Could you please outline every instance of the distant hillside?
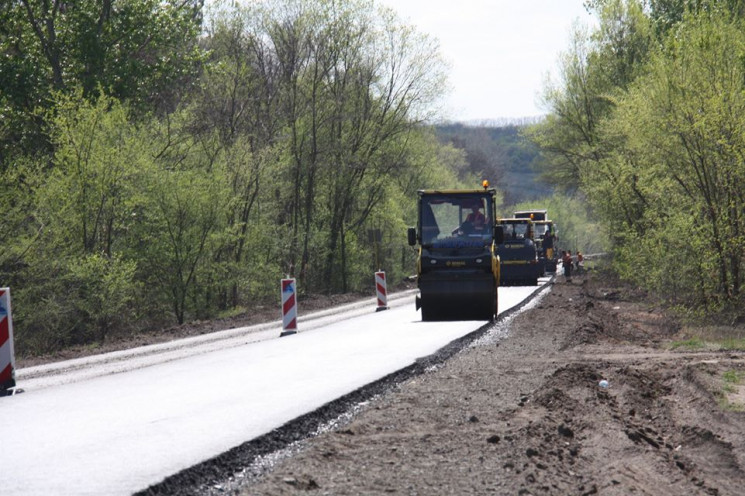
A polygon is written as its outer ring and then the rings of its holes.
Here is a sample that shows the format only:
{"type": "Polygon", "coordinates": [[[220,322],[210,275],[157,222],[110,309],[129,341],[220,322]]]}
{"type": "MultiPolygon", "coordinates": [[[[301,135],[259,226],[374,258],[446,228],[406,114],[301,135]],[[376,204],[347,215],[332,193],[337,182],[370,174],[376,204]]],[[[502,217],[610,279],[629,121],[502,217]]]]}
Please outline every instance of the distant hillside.
{"type": "Polygon", "coordinates": [[[487,179],[498,189],[503,191],[505,204],[510,205],[549,196],[553,193],[552,186],[539,180],[541,156],[536,146],[520,135],[521,126],[509,125],[497,127],[487,126],[474,126],[455,123],[436,126],[436,133],[440,142],[451,144],[455,147],[466,151],[470,172],[487,179]]]}

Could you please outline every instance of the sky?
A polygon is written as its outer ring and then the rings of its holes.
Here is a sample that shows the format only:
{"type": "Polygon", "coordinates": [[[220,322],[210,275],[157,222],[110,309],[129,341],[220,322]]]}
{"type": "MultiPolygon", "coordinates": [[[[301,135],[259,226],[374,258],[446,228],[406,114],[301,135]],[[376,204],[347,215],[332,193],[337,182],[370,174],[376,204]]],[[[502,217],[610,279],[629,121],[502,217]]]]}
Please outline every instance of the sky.
{"type": "Polygon", "coordinates": [[[547,114],[547,109],[541,107],[540,97],[547,75],[556,78],[560,53],[568,50],[572,25],[576,22],[586,25],[593,24],[593,17],[584,10],[583,0],[378,0],[382,4],[394,9],[403,21],[416,27],[418,31],[439,39],[441,53],[450,66],[449,80],[450,92],[445,98],[443,119],[453,121],[481,121],[528,118],[547,114]]]}

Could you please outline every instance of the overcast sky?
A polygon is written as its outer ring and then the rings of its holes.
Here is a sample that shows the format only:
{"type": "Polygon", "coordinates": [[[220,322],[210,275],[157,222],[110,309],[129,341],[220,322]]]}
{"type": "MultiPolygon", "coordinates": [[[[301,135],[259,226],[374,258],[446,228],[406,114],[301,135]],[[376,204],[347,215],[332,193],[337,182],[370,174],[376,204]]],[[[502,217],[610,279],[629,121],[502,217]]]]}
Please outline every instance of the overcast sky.
{"type": "Polygon", "coordinates": [[[449,76],[451,92],[446,101],[447,111],[446,120],[463,121],[530,117],[546,114],[545,109],[540,108],[539,98],[547,73],[555,74],[560,52],[567,51],[572,26],[575,21],[587,25],[592,23],[592,17],[585,11],[582,0],[378,0],[378,2],[395,10],[403,20],[439,40],[442,54],[452,67],[449,76]]]}

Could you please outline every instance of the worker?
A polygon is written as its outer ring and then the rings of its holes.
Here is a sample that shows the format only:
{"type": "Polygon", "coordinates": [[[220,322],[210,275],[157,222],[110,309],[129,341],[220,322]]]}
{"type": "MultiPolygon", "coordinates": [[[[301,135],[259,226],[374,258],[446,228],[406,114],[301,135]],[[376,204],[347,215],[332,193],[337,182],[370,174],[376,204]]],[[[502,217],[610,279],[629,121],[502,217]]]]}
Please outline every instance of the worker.
{"type": "Polygon", "coordinates": [[[577,253],[576,268],[578,274],[582,271],[584,271],[584,258],[582,253],[578,251],[577,253]]]}
{"type": "Polygon", "coordinates": [[[554,244],[554,237],[549,224],[547,231],[544,235],[542,245],[545,251],[545,255],[547,260],[553,260],[554,244]]]}
{"type": "Polygon", "coordinates": [[[562,262],[564,273],[565,279],[567,282],[571,282],[572,256],[571,251],[563,251],[562,262]]]}
{"type": "Polygon", "coordinates": [[[472,206],[472,212],[467,215],[465,222],[469,222],[473,224],[474,227],[478,228],[482,227],[485,223],[485,218],[484,214],[480,211],[480,207],[477,203],[472,206]]]}
{"type": "Polygon", "coordinates": [[[453,235],[459,235],[467,234],[476,230],[483,230],[486,222],[485,216],[480,210],[480,205],[475,202],[472,206],[472,210],[466,217],[463,223],[452,232],[453,235]]]}

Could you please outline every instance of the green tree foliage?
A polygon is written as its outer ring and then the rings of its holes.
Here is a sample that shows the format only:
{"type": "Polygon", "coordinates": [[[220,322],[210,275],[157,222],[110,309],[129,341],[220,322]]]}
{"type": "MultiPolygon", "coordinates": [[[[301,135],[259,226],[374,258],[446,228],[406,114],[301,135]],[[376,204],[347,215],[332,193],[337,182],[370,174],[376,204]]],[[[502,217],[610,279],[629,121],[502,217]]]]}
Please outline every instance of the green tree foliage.
{"type": "MultiPolygon", "coordinates": [[[[561,56],[559,82],[548,84],[543,97],[544,103],[550,112],[544,122],[533,127],[527,135],[538,144],[550,159],[547,165],[546,178],[568,192],[573,192],[580,186],[581,176],[584,170],[598,165],[606,149],[605,145],[599,142],[598,124],[613,111],[613,95],[633,82],[643,67],[652,43],[649,21],[644,14],[641,3],[637,0],[604,0],[593,3],[599,18],[599,28],[592,33],[580,26],[576,27],[570,48],[561,56]]],[[[614,171],[604,171],[606,175],[612,176],[614,171]]]]}
{"type": "MultiPolygon", "coordinates": [[[[741,133],[745,112],[743,55],[745,51],[741,1],[654,1],[643,11],[640,3],[624,2],[636,25],[635,36],[618,38],[602,34],[618,28],[611,18],[600,15],[600,28],[588,40],[584,60],[571,74],[603,72],[608,76],[603,85],[606,105],[592,127],[591,140],[577,140],[579,128],[561,110],[584,93],[567,77],[559,92],[548,92],[558,111],[531,134],[554,159],[556,167],[562,168],[569,151],[588,160],[578,160],[573,180],[609,229],[618,270],[626,277],[670,295],[671,299],[691,309],[714,310],[741,305],[745,248],[743,233],[745,161],[745,144],[741,133]],[[608,71],[608,66],[626,69],[608,71]],[[630,51],[640,55],[629,58],[630,51]],[[600,40],[617,40],[608,44],[600,40]]],[[[609,0],[593,3],[605,13],[617,1],[609,0]]]]}
{"type": "Polygon", "coordinates": [[[367,1],[254,2],[243,6],[220,5],[196,51],[194,28],[200,23],[199,2],[130,2],[121,0],[101,3],[3,3],[0,45],[14,55],[0,61],[0,76],[13,79],[0,98],[4,114],[20,119],[0,129],[4,155],[14,166],[0,168],[0,206],[7,209],[0,225],[11,232],[0,256],[0,278],[14,288],[18,353],[51,351],[65,346],[102,341],[115,334],[233,311],[255,299],[278,299],[278,278],[289,274],[299,277],[301,292],[372,289],[374,270],[382,268],[395,280],[412,271],[414,252],[405,243],[405,227],[415,224],[415,192],[419,188],[473,186],[470,176],[460,174],[466,163],[463,151],[440,145],[423,122],[443,83],[436,44],[367,1]],[[199,82],[189,84],[201,52],[206,54],[199,82]],[[382,242],[370,241],[368,232],[380,230],[382,242]],[[26,67],[19,54],[37,58],[26,67]],[[36,146],[40,134],[46,146],[36,146]]]}
{"type": "Polygon", "coordinates": [[[661,39],[668,35],[670,30],[682,22],[687,14],[695,16],[713,13],[734,19],[742,19],[745,15],[745,2],[741,0],[648,0],[650,17],[654,23],[657,34],[661,39]]]}
{"type": "Polygon", "coordinates": [[[230,195],[220,164],[209,164],[199,150],[183,149],[193,146],[187,141],[181,144],[159,163],[158,167],[146,176],[147,184],[141,184],[144,192],[143,214],[145,218],[138,230],[142,244],[137,254],[143,278],[153,283],[154,295],[164,301],[169,302],[178,323],[184,323],[189,307],[198,312],[202,304],[198,300],[213,278],[210,258],[215,249],[216,236],[224,227],[225,201],[230,195]]]}
{"type": "Polygon", "coordinates": [[[277,219],[288,242],[285,273],[299,276],[301,287],[330,291],[350,289],[349,250],[356,251],[365,244],[365,223],[383,203],[387,183],[400,174],[409,174],[409,142],[418,130],[419,113],[441,88],[442,74],[438,72],[436,48],[430,40],[403,26],[388,12],[378,10],[369,2],[267,2],[221,12],[213,28],[216,53],[227,55],[219,62],[221,87],[255,88],[255,93],[239,91],[219,108],[229,108],[221,115],[203,107],[202,113],[221,120],[222,135],[230,136],[239,128],[252,134],[251,147],[264,147],[265,128],[286,130],[280,167],[276,169],[273,205],[279,212],[277,219]]]}
{"type": "Polygon", "coordinates": [[[30,331],[18,334],[20,345],[46,352],[61,346],[105,339],[110,328],[127,326],[126,310],[134,301],[138,283],[134,276],[136,261],[125,258],[133,222],[131,215],[137,198],[134,181],[146,156],[142,134],[127,121],[126,109],[113,100],[102,98],[96,106],[81,102],[79,94],[60,98],[57,112],[49,118],[56,150],[50,174],[43,168],[24,168],[23,175],[30,201],[9,206],[10,218],[24,218],[25,226],[16,226],[7,245],[16,258],[16,264],[6,276],[18,286],[16,305],[19,327],[30,331]]]}
{"type": "Polygon", "coordinates": [[[541,152],[534,143],[522,137],[522,127],[515,125],[507,125],[499,127],[475,126],[468,126],[461,124],[442,124],[436,126],[437,136],[442,143],[449,144],[464,151],[466,155],[467,167],[461,171],[463,182],[477,184],[473,179],[485,178],[503,193],[505,202],[511,204],[523,201],[550,196],[553,190],[553,185],[537,180],[541,169],[541,152]]]}
{"type": "Polygon", "coordinates": [[[110,256],[117,251],[116,245],[125,234],[131,221],[129,214],[132,210],[131,200],[134,196],[132,177],[139,173],[145,151],[142,146],[142,134],[127,121],[126,108],[109,98],[101,98],[96,105],[81,103],[81,93],[68,97],[61,97],[55,115],[50,119],[53,124],[52,138],[55,145],[54,166],[44,179],[37,192],[38,220],[46,225],[49,232],[60,234],[54,243],[69,253],[93,254],[100,253],[110,256]]]}
{"type": "Polygon", "coordinates": [[[682,216],[688,221],[681,225],[707,241],[697,244],[701,251],[688,254],[687,259],[705,258],[709,270],[701,275],[697,285],[706,284],[703,279],[716,274],[716,287],[713,293],[729,299],[740,296],[742,281],[741,265],[745,254],[743,240],[745,169],[743,162],[745,147],[741,131],[745,114],[745,99],[742,94],[745,77],[741,62],[745,49],[745,38],[739,25],[715,16],[689,17],[676,37],[653,62],[649,76],[624,99],[616,126],[636,126],[628,146],[637,155],[645,155],[644,172],[657,191],[648,195],[655,202],[648,206],[649,214],[662,219],[656,230],[663,234],[668,226],[678,228],[682,222],[675,217],[682,216]],[[695,229],[693,224],[701,224],[703,229],[695,229]]]}
{"type": "Polygon", "coordinates": [[[194,78],[202,55],[196,41],[200,32],[202,0],[79,0],[74,2],[19,0],[3,0],[0,5],[0,106],[3,116],[3,125],[0,129],[0,167],[5,167],[11,153],[50,152],[44,137],[43,121],[35,112],[40,109],[48,109],[54,103],[53,92],[72,92],[81,87],[87,98],[98,96],[101,89],[118,99],[129,101],[138,110],[171,110],[194,78]]]}

